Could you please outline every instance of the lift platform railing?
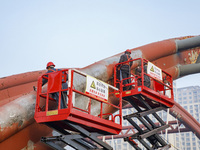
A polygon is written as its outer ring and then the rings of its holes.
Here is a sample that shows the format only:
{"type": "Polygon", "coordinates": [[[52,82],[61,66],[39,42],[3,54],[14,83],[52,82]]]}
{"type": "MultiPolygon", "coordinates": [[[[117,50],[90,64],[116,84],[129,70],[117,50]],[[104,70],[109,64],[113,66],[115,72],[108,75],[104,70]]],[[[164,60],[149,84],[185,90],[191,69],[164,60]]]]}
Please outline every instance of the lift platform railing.
{"type": "Polygon", "coordinates": [[[39,112],[47,111],[55,109],[61,109],[61,99],[64,101],[61,97],[63,96],[63,93],[68,91],[68,87],[67,89],[62,89],[62,84],[67,82],[67,75],[68,70],[62,70],[64,71],[59,71],[43,74],[38,80],[37,92],[36,105],[36,111],[39,112]],[[42,85],[46,79],[46,83],[47,82],[43,88],[42,85]]]}
{"type": "Polygon", "coordinates": [[[161,103],[163,102],[165,106],[172,107],[174,103],[173,88],[173,84],[172,77],[170,74],[163,70],[159,68],[147,60],[142,58],[139,58],[135,59],[120,63],[116,64],[114,68],[114,86],[118,88],[121,82],[123,83],[122,88],[122,97],[127,96],[139,94],[144,93],[148,94],[148,96],[163,98],[163,100],[165,101],[161,101],[161,103]],[[128,78],[122,78],[122,73],[120,69],[122,65],[124,65],[129,63],[132,62],[132,66],[129,71],[130,75],[128,78]],[[126,81],[128,82],[123,82],[126,81]]]}
{"type": "Polygon", "coordinates": [[[38,80],[37,97],[36,101],[35,114],[35,120],[39,123],[43,123],[50,122],[67,120],[84,126],[91,127],[92,130],[102,130],[109,133],[113,134],[117,134],[121,131],[122,127],[122,97],[119,97],[119,102],[113,105],[110,101],[113,97],[116,98],[115,93],[120,91],[117,88],[97,79],[75,69],[64,69],[66,70],[57,71],[42,75],[38,80]],[[117,114],[106,113],[106,108],[113,107],[114,109],[119,110],[117,114]],[[47,84],[42,87],[42,81],[47,79],[47,84]],[[63,89],[63,84],[68,83],[68,88],[63,89]]]}

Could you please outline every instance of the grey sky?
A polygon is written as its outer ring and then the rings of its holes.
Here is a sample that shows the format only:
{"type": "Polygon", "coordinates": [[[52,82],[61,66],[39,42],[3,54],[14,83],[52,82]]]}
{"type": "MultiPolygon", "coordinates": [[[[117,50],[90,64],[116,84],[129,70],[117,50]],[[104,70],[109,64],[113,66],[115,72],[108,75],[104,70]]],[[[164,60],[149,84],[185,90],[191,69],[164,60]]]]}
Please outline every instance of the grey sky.
{"type": "MultiPolygon", "coordinates": [[[[200,24],[199,13],[200,0],[170,0],[166,1],[158,0],[90,0],[20,0],[0,0],[0,47],[1,57],[0,62],[2,66],[1,68],[0,77],[32,71],[40,70],[44,69],[48,61],[53,61],[58,68],[71,67],[76,67],[81,68],[100,60],[111,56],[121,52],[128,48],[133,48],[144,45],[149,43],[177,37],[192,35],[199,35],[199,28],[200,24]]],[[[197,81],[200,76],[198,73],[195,77],[196,81],[193,83],[200,85],[197,81]]],[[[188,85],[179,85],[183,87],[188,85]]]]}

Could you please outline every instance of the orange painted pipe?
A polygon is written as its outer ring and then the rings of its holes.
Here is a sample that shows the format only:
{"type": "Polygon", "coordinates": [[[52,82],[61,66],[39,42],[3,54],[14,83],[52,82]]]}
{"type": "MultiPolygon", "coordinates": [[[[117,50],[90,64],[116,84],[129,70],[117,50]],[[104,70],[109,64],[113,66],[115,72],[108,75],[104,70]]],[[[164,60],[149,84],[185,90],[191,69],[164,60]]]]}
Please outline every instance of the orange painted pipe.
{"type": "MultiPolygon", "coordinates": [[[[3,97],[0,102],[5,101],[0,108],[0,118],[2,118],[0,125],[0,142],[6,141],[10,136],[13,136],[29,125],[33,123],[33,119],[35,100],[35,95],[36,93],[32,91],[32,86],[35,85],[38,77],[46,71],[34,71],[36,72],[31,72],[23,74],[15,75],[0,79],[0,97],[3,97]]],[[[165,69],[171,69],[172,75],[175,79],[180,77],[180,73],[178,73],[179,69],[174,68],[179,64],[185,65],[185,63],[189,61],[178,56],[179,54],[183,54],[189,50],[185,50],[183,45],[184,41],[188,42],[188,39],[193,42],[193,38],[195,42],[191,43],[192,42],[187,43],[187,48],[192,48],[200,46],[200,43],[196,41],[200,41],[198,37],[185,38],[179,38],[183,40],[171,39],[153,43],[143,46],[137,48],[131,49],[132,53],[132,58],[145,58],[151,61],[155,62],[156,65],[160,66],[165,69]],[[178,62],[174,59],[179,58],[178,62]],[[181,48],[177,47],[181,44],[181,48]],[[168,63],[172,61],[172,64],[168,63]]],[[[104,81],[107,82],[112,78],[113,74],[113,68],[115,64],[119,61],[119,58],[122,53],[113,56],[100,61],[79,70],[104,81]]],[[[108,112],[112,112],[114,110],[107,109],[108,112]]],[[[200,53],[194,49],[195,53],[200,53]]],[[[115,102],[115,99],[112,99],[113,103],[115,102]]],[[[190,56],[194,54],[192,54],[192,52],[190,56]]]]}

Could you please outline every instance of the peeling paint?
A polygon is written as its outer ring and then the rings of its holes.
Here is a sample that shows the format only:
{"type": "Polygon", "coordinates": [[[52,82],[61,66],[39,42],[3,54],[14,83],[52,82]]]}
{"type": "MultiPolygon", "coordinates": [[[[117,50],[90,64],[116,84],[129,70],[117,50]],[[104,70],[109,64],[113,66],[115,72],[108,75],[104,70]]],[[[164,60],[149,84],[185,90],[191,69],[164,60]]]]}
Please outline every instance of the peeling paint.
{"type": "Polygon", "coordinates": [[[35,146],[34,147],[34,142],[33,142],[30,140],[29,140],[26,147],[25,147],[20,150],[34,150],[35,146]]]}
{"type": "Polygon", "coordinates": [[[193,50],[192,49],[191,53],[188,53],[189,59],[191,64],[197,63],[196,62],[196,61],[198,57],[198,52],[193,50]]]}
{"type": "Polygon", "coordinates": [[[177,118],[180,120],[181,119],[181,115],[179,114],[175,111],[171,112],[175,115],[173,116],[177,118]]]}

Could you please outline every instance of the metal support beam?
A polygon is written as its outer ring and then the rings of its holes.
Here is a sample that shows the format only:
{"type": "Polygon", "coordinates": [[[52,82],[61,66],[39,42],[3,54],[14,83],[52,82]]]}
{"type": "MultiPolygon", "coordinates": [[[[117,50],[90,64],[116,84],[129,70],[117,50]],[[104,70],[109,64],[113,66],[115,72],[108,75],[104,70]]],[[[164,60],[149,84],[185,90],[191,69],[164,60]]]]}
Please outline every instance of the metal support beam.
{"type": "Polygon", "coordinates": [[[166,126],[162,126],[156,129],[150,131],[144,134],[140,135],[138,136],[143,139],[144,138],[146,138],[150,136],[163,130],[169,127],[169,125],[164,125],[166,126]]]}
{"type": "Polygon", "coordinates": [[[124,98],[139,112],[124,116],[123,118],[129,121],[138,131],[138,133],[132,135],[126,138],[125,139],[136,149],[138,149],[138,147],[132,139],[137,139],[146,149],[151,150],[156,149],[162,147],[164,147],[168,145],[157,133],[169,127],[169,125],[166,125],[164,121],[160,118],[156,112],[162,110],[167,109],[164,107],[160,107],[152,109],[150,105],[145,101],[145,97],[144,97],[141,95],[136,95],[135,94],[134,99],[136,98],[143,104],[144,108],[145,109],[140,108],[139,106],[135,104],[133,99],[131,98],[133,97],[128,97],[124,98]],[[144,130],[132,120],[133,117],[137,117],[140,122],[146,127],[146,130],[144,130]],[[160,123],[156,124],[149,118],[148,114],[152,114],[159,122],[160,123]],[[149,145],[144,139],[148,140],[150,143],[149,145]]]}
{"type": "Polygon", "coordinates": [[[97,149],[112,150],[113,148],[109,145],[98,138],[97,137],[97,136],[101,136],[103,135],[95,132],[90,132],[78,125],[65,120],[66,121],[62,121],[71,128],[73,128],[75,132],[71,133],[66,131],[63,129],[59,129],[59,126],[57,126],[53,123],[49,123],[48,126],[58,131],[62,134],[61,136],[45,137],[42,138],[41,141],[53,148],[59,150],[64,150],[64,147],[59,146],[58,144],[61,144],[68,145],[77,150],[84,150],[93,149],[93,150],[97,149]]]}
{"type": "Polygon", "coordinates": [[[77,131],[81,133],[82,136],[83,134],[83,136],[88,138],[95,142],[107,150],[112,150],[113,148],[112,147],[101,140],[97,138],[98,137],[84,129],[78,125],[71,123],[67,121],[64,122],[69,125],[69,126],[73,128],[77,131]]]}

